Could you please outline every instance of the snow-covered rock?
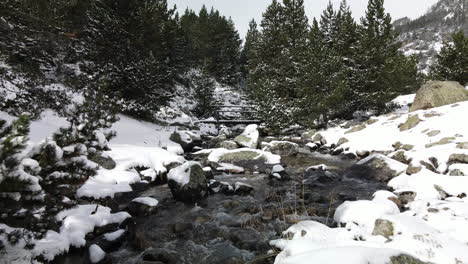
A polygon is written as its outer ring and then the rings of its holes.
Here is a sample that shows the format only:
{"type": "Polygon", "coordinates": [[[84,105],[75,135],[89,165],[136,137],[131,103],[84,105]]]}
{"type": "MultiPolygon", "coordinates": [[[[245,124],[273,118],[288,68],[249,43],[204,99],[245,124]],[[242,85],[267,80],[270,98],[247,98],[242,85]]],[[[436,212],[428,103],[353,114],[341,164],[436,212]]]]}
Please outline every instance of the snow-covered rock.
{"type": "Polygon", "coordinates": [[[193,161],[189,161],[180,166],[170,170],[168,174],[168,183],[172,193],[175,199],[188,203],[194,203],[207,195],[207,182],[204,171],[199,163],[193,161]]]}
{"type": "Polygon", "coordinates": [[[402,173],[406,171],[407,165],[381,154],[372,154],[366,158],[361,160],[354,165],[345,173],[345,177],[352,178],[372,180],[383,182],[387,182],[402,173]]]}
{"type": "Polygon", "coordinates": [[[246,127],[242,134],[236,137],[235,137],[234,141],[240,145],[240,146],[248,148],[256,149],[259,143],[259,136],[258,125],[254,124],[251,124],[246,127]]]}

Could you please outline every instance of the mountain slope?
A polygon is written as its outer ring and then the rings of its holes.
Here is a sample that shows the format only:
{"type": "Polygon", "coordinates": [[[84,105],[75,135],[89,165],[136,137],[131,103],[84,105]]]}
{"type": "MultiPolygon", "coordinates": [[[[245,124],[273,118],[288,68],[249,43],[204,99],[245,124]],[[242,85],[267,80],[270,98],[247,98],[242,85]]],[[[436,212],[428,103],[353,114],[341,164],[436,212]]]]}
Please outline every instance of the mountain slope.
{"type": "Polygon", "coordinates": [[[441,0],[434,5],[422,16],[414,20],[405,17],[394,22],[394,25],[401,34],[399,39],[403,44],[402,51],[407,55],[418,55],[420,58],[419,68],[422,73],[429,73],[429,68],[432,63],[435,56],[440,50],[444,41],[449,41],[452,33],[461,30],[468,34],[468,0],[441,0]]]}

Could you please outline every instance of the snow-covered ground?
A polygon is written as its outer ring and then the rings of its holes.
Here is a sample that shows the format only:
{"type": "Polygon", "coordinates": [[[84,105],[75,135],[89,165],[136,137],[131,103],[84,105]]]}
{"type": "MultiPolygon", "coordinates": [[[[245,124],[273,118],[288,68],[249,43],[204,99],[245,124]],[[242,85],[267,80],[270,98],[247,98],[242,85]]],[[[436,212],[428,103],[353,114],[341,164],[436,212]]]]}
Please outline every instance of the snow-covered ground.
{"type": "Polygon", "coordinates": [[[403,254],[410,255],[431,263],[450,264],[468,263],[468,170],[468,166],[458,159],[450,158],[452,154],[468,155],[468,144],[463,146],[463,142],[468,142],[468,101],[431,109],[408,113],[407,103],[413,102],[414,94],[397,98],[394,102],[402,106],[397,111],[383,116],[373,117],[362,130],[349,133],[349,128],[336,127],[320,132],[327,140],[329,146],[344,137],[350,141],[341,146],[349,152],[356,153],[364,151],[381,151],[391,157],[396,153],[394,143],[408,144],[407,149],[400,149],[407,160],[411,160],[410,166],[419,167],[420,171],[410,175],[404,172],[387,183],[393,189],[393,193],[382,191],[377,192],[372,201],[356,201],[346,202],[337,208],[334,219],[342,227],[330,228],[314,221],[302,222],[292,226],[286,232],[293,238],[275,240],[270,243],[281,250],[275,261],[276,264],[341,263],[389,263],[390,257],[403,254]],[[415,194],[415,200],[407,204],[405,210],[401,212],[397,205],[389,199],[398,199],[398,194],[411,193],[415,194]],[[422,120],[411,129],[400,131],[400,125],[406,122],[410,116],[416,115],[422,120]],[[460,170],[465,176],[449,176],[454,169],[460,170]],[[432,172],[421,164],[433,164],[432,172]]]}

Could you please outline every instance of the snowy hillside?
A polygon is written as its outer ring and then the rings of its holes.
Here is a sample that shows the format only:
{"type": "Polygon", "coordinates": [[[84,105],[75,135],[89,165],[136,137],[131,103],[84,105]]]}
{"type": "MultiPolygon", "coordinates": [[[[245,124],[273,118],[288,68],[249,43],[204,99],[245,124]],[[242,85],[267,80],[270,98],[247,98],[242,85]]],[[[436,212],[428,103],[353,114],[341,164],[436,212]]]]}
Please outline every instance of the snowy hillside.
{"type": "Polygon", "coordinates": [[[407,55],[415,55],[419,56],[420,60],[419,68],[422,72],[427,74],[436,54],[440,51],[443,41],[450,41],[450,35],[456,31],[463,30],[467,35],[468,31],[468,4],[466,0],[441,0],[428,10],[426,14],[414,20],[403,18],[394,22],[394,24],[401,33],[399,39],[403,44],[402,51],[407,55]]]}
{"type": "Polygon", "coordinates": [[[351,128],[345,124],[319,132],[326,140],[329,146],[338,146],[346,152],[364,156],[371,152],[387,155],[374,154],[357,163],[362,165],[374,158],[380,159],[392,169],[398,172],[398,176],[389,181],[388,185],[393,191],[377,191],[372,200],[348,201],[339,206],[334,215],[334,221],[340,225],[336,228],[331,228],[313,221],[302,222],[292,226],[283,233],[290,238],[271,241],[272,245],[282,250],[276,259],[275,264],[308,264],[312,258],[320,263],[336,264],[341,263],[414,263],[405,261],[397,262],[393,257],[400,254],[414,256],[423,261],[448,264],[468,263],[468,231],[466,223],[468,219],[468,164],[468,122],[464,122],[468,108],[468,101],[409,113],[407,105],[413,101],[414,94],[397,98],[394,102],[402,106],[397,111],[386,115],[373,117],[365,123],[351,128]],[[466,175],[461,178],[454,175],[466,175]],[[345,142],[340,145],[336,142],[345,142]],[[402,203],[406,203],[402,209],[402,203]]]}

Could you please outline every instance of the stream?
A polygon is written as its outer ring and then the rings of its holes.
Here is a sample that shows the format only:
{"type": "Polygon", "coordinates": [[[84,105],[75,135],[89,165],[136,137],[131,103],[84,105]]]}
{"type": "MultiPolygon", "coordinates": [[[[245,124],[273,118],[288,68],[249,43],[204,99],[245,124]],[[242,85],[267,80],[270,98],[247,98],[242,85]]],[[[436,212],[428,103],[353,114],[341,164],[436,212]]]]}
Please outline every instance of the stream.
{"type": "MultiPolygon", "coordinates": [[[[185,264],[192,263],[217,264],[221,263],[230,264],[253,263],[260,264],[273,263],[276,250],[269,246],[269,241],[280,237],[289,226],[303,220],[314,220],[333,227],[333,215],[336,208],[346,200],[370,199],[375,190],[386,189],[384,184],[367,180],[362,180],[342,177],[356,161],[335,156],[306,152],[302,152],[296,155],[282,157],[282,163],[292,180],[286,181],[277,181],[262,173],[228,174],[224,173],[215,175],[215,180],[231,183],[239,182],[248,184],[255,189],[248,195],[234,195],[214,194],[210,195],[195,205],[188,205],[174,200],[167,184],[156,186],[134,193],[139,196],[151,196],[160,202],[156,213],[146,217],[135,217],[135,224],[130,227],[125,241],[119,249],[110,253],[110,263],[121,264],[185,264]],[[306,168],[324,163],[328,168],[327,177],[317,173],[304,178],[306,168]]],[[[63,264],[86,263],[83,252],[73,251],[53,262],[63,264]]],[[[118,207],[126,207],[123,203],[118,207]]]]}

